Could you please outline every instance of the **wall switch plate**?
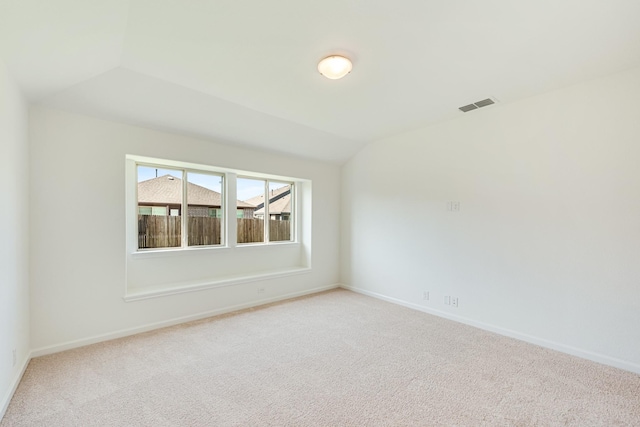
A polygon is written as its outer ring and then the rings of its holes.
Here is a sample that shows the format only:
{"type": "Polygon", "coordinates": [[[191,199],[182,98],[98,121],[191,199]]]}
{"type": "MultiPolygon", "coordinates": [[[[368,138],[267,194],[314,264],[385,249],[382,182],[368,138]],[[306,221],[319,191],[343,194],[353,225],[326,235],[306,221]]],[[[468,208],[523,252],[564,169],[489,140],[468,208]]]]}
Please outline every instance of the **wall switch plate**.
{"type": "Polygon", "coordinates": [[[446,305],[450,305],[451,303],[451,301],[450,296],[445,296],[444,299],[444,304],[446,305]]]}
{"type": "Polygon", "coordinates": [[[460,211],[460,202],[458,201],[451,201],[447,202],[447,211],[453,212],[457,212],[460,211]]]}
{"type": "Polygon", "coordinates": [[[458,307],[458,297],[451,297],[451,305],[454,307],[458,307]]]}

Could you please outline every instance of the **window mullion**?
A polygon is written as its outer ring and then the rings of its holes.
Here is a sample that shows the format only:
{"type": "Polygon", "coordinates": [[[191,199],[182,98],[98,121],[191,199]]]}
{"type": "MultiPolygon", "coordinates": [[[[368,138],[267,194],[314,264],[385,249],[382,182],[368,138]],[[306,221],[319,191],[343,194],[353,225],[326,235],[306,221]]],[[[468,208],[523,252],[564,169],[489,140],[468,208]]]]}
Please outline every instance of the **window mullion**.
{"type": "Polygon", "coordinates": [[[226,175],[220,175],[221,183],[221,188],[220,210],[221,214],[220,221],[220,244],[224,246],[224,245],[228,245],[227,236],[227,227],[226,225],[228,221],[227,218],[227,179],[226,175]]]}
{"type": "Polygon", "coordinates": [[[237,229],[238,225],[237,214],[237,175],[234,173],[226,173],[225,210],[223,214],[226,228],[227,246],[232,247],[237,246],[237,229]]]}
{"type": "Polygon", "coordinates": [[[188,219],[188,209],[187,180],[187,174],[186,170],[182,170],[182,191],[181,228],[182,239],[181,240],[181,244],[183,248],[188,246],[188,227],[187,223],[188,219]]]}
{"type": "Polygon", "coordinates": [[[265,195],[264,212],[264,239],[265,243],[269,243],[270,235],[270,221],[269,206],[270,202],[269,181],[265,179],[265,191],[266,197],[265,195]]]}
{"type": "Polygon", "coordinates": [[[291,211],[289,215],[290,227],[290,241],[295,241],[297,237],[295,233],[295,226],[296,222],[295,215],[297,214],[297,210],[296,203],[297,203],[295,191],[296,191],[296,187],[294,183],[290,183],[290,209],[291,211]]]}

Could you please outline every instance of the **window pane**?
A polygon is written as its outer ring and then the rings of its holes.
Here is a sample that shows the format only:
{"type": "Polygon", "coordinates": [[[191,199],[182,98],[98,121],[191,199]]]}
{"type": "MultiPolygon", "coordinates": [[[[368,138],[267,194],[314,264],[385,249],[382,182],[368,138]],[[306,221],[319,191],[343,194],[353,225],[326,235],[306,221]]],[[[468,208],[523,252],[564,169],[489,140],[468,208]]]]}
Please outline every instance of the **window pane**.
{"type": "Polygon", "coordinates": [[[220,245],[222,241],[221,234],[221,226],[222,218],[216,214],[222,212],[222,176],[218,175],[188,172],[187,175],[187,210],[188,222],[187,226],[188,234],[188,246],[220,245]]]}
{"type": "Polygon", "coordinates": [[[237,240],[238,244],[264,242],[264,211],[265,181],[257,179],[237,178],[237,187],[238,211],[242,211],[242,215],[238,212],[237,227],[237,240]]]}
{"type": "Polygon", "coordinates": [[[180,213],[182,201],[182,171],[178,170],[159,168],[138,165],[137,169],[138,195],[138,249],[152,248],[181,247],[181,230],[182,226],[180,213]]]}
{"type": "MultiPolygon", "coordinates": [[[[162,216],[166,216],[167,214],[167,207],[165,206],[153,206],[151,209],[151,215],[162,216]]],[[[176,209],[172,209],[173,212],[176,209]]],[[[172,215],[175,216],[177,215],[172,215]]]]}
{"type": "Polygon", "coordinates": [[[288,183],[269,181],[269,241],[291,241],[292,239],[292,197],[292,184],[288,183]]]}

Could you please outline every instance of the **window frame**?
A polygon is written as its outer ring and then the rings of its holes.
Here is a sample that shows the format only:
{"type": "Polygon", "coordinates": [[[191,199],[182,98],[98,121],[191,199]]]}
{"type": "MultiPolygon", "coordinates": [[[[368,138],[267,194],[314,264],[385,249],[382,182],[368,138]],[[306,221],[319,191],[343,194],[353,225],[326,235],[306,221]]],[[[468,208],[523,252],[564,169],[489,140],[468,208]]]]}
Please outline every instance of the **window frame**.
{"type": "MultiPolygon", "coordinates": [[[[214,250],[215,251],[233,248],[268,247],[280,245],[301,245],[300,236],[302,225],[301,219],[304,214],[300,205],[300,199],[297,194],[304,186],[312,183],[308,179],[221,167],[173,160],[163,159],[127,154],[125,158],[128,165],[126,174],[127,196],[127,253],[136,258],[141,257],[169,256],[192,251],[214,250]],[[138,165],[183,171],[183,201],[187,197],[184,188],[187,182],[186,172],[200,173],[222,177],[221,224],[221,243],[217,245],[205,245],[189,246],[183,242],[180,246],[156,248],[139,248],[137,236],[138,230],[137,220],[138,216],[138,165]],[[291,240],[245,243],[237,244],[237,228],[236,213],[238,209],[237,188],[237,179],[240,177],[263,180],[267,189],[270,181],[292,185],[291,196],[292,212],[290,216],[291,226],[291,240]]],[[[185,206],[180,205],[185,219],[188,214],[185,206]]],[[[188,234],[182,229],[182,240],[188,239],[188,234]]]]}
{"type": "MultiPolygon", "coordinates": [[[[180,211],[181,223],[181,246],[174,246],[151,248],[140,248],[138,241],[135,246],[135,252],[140,253],[159,251],[181,250],[199,248],[211,248],[226,247],[227,245],[225,221],[227,194],[226,183],[226,174],[222,172],[217,172],[212,170],[177,166],[167,163],[151,162],[134,160],[135,170],[135,192],[136,210],[139,210],[138,180],[139,174],[138,166],[146,167],[173,170],[181,173],[181,181],[182,185],[180,211]],[[221,181],[221,205],[219,209],[221,211],[220,226],[220,244],[208,245],[189,245],[188,224],[189,220],[188,193],[188,174],[191,173],[220,177],[221,181]]],[[[136,224],[135,231],[136,235],[140,232],[136,224]]],[[[170,209],[167,209],[166,215],[170,215],[170,209]]]]}
{"type": "MultiPolygon", "coordinates": [[[[236,235],[236,245],[239,247],[243,246],[264,245],[274,245],[292,243],[297,242],[297,207],[295,193],[297,187],[295,182],[297,181],[277,178],[270,178],[248,174],[242,174],[236,176],[236,184],[238,179],[246,179],[264,181],[264,213],[262,217],[263,225],[263,242],[257,242],[237,243],[237,232],[236,235]],[[291,208],[292,212],[289,213],[290,229],[290,234],[291,238],[288,240],[271,241],[270,237],[270,216],[269,207],[270,182],[288,185],[290,186],[291,208]]],[[[238,192],[236,187],[235,199],[238,200],[238,192]]]]}

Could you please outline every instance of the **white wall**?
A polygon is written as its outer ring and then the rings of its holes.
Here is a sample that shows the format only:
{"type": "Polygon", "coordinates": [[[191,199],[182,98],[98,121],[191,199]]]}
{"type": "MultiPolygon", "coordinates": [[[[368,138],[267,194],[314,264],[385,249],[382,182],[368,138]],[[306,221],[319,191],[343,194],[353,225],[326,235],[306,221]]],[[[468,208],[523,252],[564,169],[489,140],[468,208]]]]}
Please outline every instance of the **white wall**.
{"type": "Polygon", "coordinates": [[[9,75],[2,61],[0,61],[0,196],[2,200],[0,211],[0,419],[3,414],[16,382],[27,361],[30,348],[29,339],[29,299],[28,276],[28,224],[29,212],[28,177],[27,106],[17,86],[9,75]],[[14,367],[12,351],[16,349],[16,362],[14,367]]]}
{"type": "Polygon", "coordinates": [[[31,164],[31,210],[38,213],[31,216],[31,272],[32,346],[37,354],[137,330],[145,326],[262,301],[333,285],[338,282],[339,166],[250,150],[208,141],[101,120],[40,107],[33,107],[30,112],[31,164]],[[310,179],[313,186],[312,272],[305,274],[130,302],[123,302],[126,276],[125,229],[125,154],[159,158],[310,179]],[[264,293],[257,293],[258,287],[265,288],[264,293]]]}
{"type": "Polygon", "coordinates": [[[457,119],[379,141],[364,149],[344,166],[342,194],[342,281],[352,287],[515,336],[640,372],[640,153],[640,69],[636,69],[514,103],[494,106],[462,115],[457,119]],[[459,309],[443,305],[444,295],[459,297],[459,309]],[[447,212],[446,201],[460,201],[460,212],[447,212]],[[430,292],[429,302],[422,299],[424,290],[430,292]]]}

